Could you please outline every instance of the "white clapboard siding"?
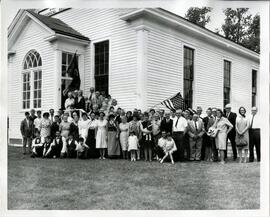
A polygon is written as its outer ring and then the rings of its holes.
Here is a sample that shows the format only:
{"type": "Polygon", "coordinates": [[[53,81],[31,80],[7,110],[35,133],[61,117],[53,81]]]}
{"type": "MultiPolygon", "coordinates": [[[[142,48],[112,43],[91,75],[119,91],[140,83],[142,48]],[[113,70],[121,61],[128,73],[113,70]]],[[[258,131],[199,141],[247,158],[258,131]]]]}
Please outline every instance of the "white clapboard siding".
{"type": "MultiPolygon", "coordinates": [[[[58,18],[78,31],[85,36],[89,37],[91,41],[95,41],[110,38],[110,55],[111,57],[110,62],[109,87],[109,93],[118,100],[118,104],[125,109],[129,110],[135,108],[136,76],[136,33],[134,29],[130,27],[128,23],[120,19],[119,16],[135,9],[71,9],[56,15],[53,17],[58,18]]],[[[94,84],[93,77],[91,73],[92,68],[91,45],[90,45],[85,48],[84,73],[85,80],[84,89],[84,93],[87,95],[92,84],[94,84]]]]}
{"type": "MultiPolygon", "coordinates": [[[[30,21],[24,29],[19,36],[17,40],[11,48],[11,50],[17,51],[8,66],[9,85],[8,92],[9,98],[8,103],[9,127],[9,138],[20,138],[20,123],[24,116],[24,112],[25,112],[22,108],[22,72],[23,62],[24,58],[28,51],[34,49],[38,51],[41,56],[42,60],[42,111],[49,111],[50,106],[54,104],[54,91],[52,83],[53,83],[54,63],[55,59],[54,56],[54,52],[49,42],[45,42],[44,39],[48,34],[41,26],[37,24],[33,21],[30,21]]],[[[33,94],[32,90],[30,94],[33,94]]]]}
{"type": "Polygon", "coordinates": [[[182,51],[181,42],[180,40],[158,31],[150,30],[148,39],[147,60],[147,105],[149,108],[157,104],[163,100],[182,90],[183,86],[183,77],[181,72],[182,70],[182,59],[181,61],[182,51]]]}
{"type": "Polygon", "coordinates": [[[193,107],[202,106],[204,111],[209,107],[214,107],[223,108],[223,61],[226,59],[232,62],[231,75],[231,101],[234,111],[237,111],[240,106],[245,106],[249,111],[251,107],[251,76],[252,66],[259,66],[258,62],[253,61],[232,52],[227,51],[214,45],[210,42],[191,37],[183,32],[177,32],[169,28],[162,27],[155,24],[149,32],[147,74],[147,98],[149,108],[181,90],[183,96],[183,46],[191,47],[195,50],[194,57],[194,71],[193,94],[193,107]]]}

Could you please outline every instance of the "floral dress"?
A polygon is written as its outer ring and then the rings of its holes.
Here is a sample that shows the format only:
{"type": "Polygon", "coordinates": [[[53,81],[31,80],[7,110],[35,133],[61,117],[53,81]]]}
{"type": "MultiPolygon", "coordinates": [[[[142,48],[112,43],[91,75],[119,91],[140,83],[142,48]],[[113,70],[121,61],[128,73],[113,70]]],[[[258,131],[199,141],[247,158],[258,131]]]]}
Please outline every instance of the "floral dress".
{"type": "Polygon", "coordinates": [[[121,123],[119,124],[120,134],[120,143],[123,151],[127,151],[128,149],[128,145],[129,129],[129,123],[121,123]]]}
{"type": "Polygon", "coordinates": [[[39,129],[40,127],[40,136],[44,138],[48,136],[50,136],[50,132],[51,122],[49,119],[45,119],[43,118],[40,122],[39,129]]]}

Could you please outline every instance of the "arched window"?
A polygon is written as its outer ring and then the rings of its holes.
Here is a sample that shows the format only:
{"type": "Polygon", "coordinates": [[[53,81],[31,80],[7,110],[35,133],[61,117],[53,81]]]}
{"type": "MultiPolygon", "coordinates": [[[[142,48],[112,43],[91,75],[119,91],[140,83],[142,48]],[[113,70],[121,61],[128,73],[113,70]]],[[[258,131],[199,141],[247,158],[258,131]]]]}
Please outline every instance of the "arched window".
{"type": "Polygon", "coordinates": [[[40,54],[35,50],[30,50],[26,55],[23,62],[23,69],[22,76],[23,88],[22,93],[23,91],[22,102],[22,108],[24,109],[37,108],[41,108],[41,100],[42,78],[42,60],[40,54]]]}

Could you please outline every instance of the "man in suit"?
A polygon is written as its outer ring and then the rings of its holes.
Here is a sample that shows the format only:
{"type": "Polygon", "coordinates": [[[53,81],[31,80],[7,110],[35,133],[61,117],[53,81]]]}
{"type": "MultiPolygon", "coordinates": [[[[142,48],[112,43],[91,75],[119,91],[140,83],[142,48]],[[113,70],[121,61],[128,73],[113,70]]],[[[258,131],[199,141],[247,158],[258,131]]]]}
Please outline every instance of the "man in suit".
{"type": "Polygon", "coordinates": [[[200,161],[201,157],[202,138],[205,132],[205,130],[204,125],[202,121],[199,117],[199,115],[195,113],[194,115],[193,113],[193,118],[192,120],[188,122],[188,128],[187,126],[189,136],[190,152],[190,160],[193,161],[193,160],[200,161]]]}
{"type": "MultiPolygon", "coordinates": [[[[212,156],[210,156],[213,161],[217,161],[218,159],[218,152],[215,145],[214,140],[215,139],[209,136],[205,133],[203,137],[203,144],[206,150],[206,152],[211,153],[213,154],[213,158],[212,156]]],[[[209,107],[206,111],[207,116],[203,118],[204,128],[205,126],[205,131],[208,132],[209,128],[213,125],[215,121],[212,115],[212,109],[210,108],[209,107]]],[[[206,158],[201,158],[201,160],[204,160],[206,158]]],[[[205,156],[208,157],[209,160],[209,156],[205,156]]]]}
{"type": "Polygon", "coordinates": [[[170,113],[168,112],[165,113],[165,118],[163,118],[161,122],[160,129],[161,132],[164,131],[167,133],[165,134],[170,133],[172,136],[173,121],[170,117],[170,113]]]}
{"type": "Polygon", "coordinates": [[[31,149],[32,139],[34,135],[34,127],[33,122],[30,118],[30,116],[29,112],[25,112],[25,119],[21,121],[20,129],[23,139],[23,154],[26,154],[26,147],[28,144],[28,149],[29,153],[31,153],[31,149]]]}
{"type": "Polygon", "coordinates": [[[249,147],[250,153],[249,162],[253,162],[254,160],[254,146],[255,146],[257,158],[257,162],[260,162],[261,155],[260,152],[260,130],[261,124],[259,118],[257,114],[257,107],[252,107],[251,113],[252,113],[249,118],[249,142],[250,140],[249,147]]]}
{"type": "MultiPolygon", "coordinates": [[[[231,111],[231,105],[229,104],[228,103],[225,107],[225,115],[226,117],[230,122],[233,126],[233,128],[229,133],[227,137],[227,145],[228,143],[228,139],[230,140],[233,152],[233,156],[234,162],[237,158],[237,155],[236,144],[235,140],[236,134],[235,126],[236,122],[236,117],[237,117],[236,113],[232,112],[231,111]]],[[[227,158],[227,146],[226,144],[225,159],[227,158]]]]}

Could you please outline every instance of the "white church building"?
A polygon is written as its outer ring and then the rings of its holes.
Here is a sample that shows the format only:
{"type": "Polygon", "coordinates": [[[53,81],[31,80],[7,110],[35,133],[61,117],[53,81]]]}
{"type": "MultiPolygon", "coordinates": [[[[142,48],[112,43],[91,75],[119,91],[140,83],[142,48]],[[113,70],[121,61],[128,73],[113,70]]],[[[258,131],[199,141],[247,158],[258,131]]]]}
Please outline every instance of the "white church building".
{"type": "Polygon", "coordinates": [[[138,108],[145,110],[155,105],[180,91],[189,107],[201,106],[204,111],[209,107],[223,108],[225,104],[231,103],[234,111],[238,112],[239,106],[244,106],[249,111],[253,105],[258,105],[259,88],[258,83],[260,75],[259,66],[259,54],[195,24],[175,14],[160,8],[145,8],[77,9],[70,8],[60,10],[56,13],[44,15],[45,11],[27,10],[20,10],[15,17],[8,30],[8,85],[9,139],[20,139],[20,122],[24,117],[24,113],[32,108],[44,112],[52,108],[58,110],[63,103],[62,91],[70,80],[66,72],[68,66],[75,51],[77,50],[81,85],[84,95],[88,95],[90,86],[108,93],[117,100],[119,105],[126,110],[132,110],[138,108]]]}

